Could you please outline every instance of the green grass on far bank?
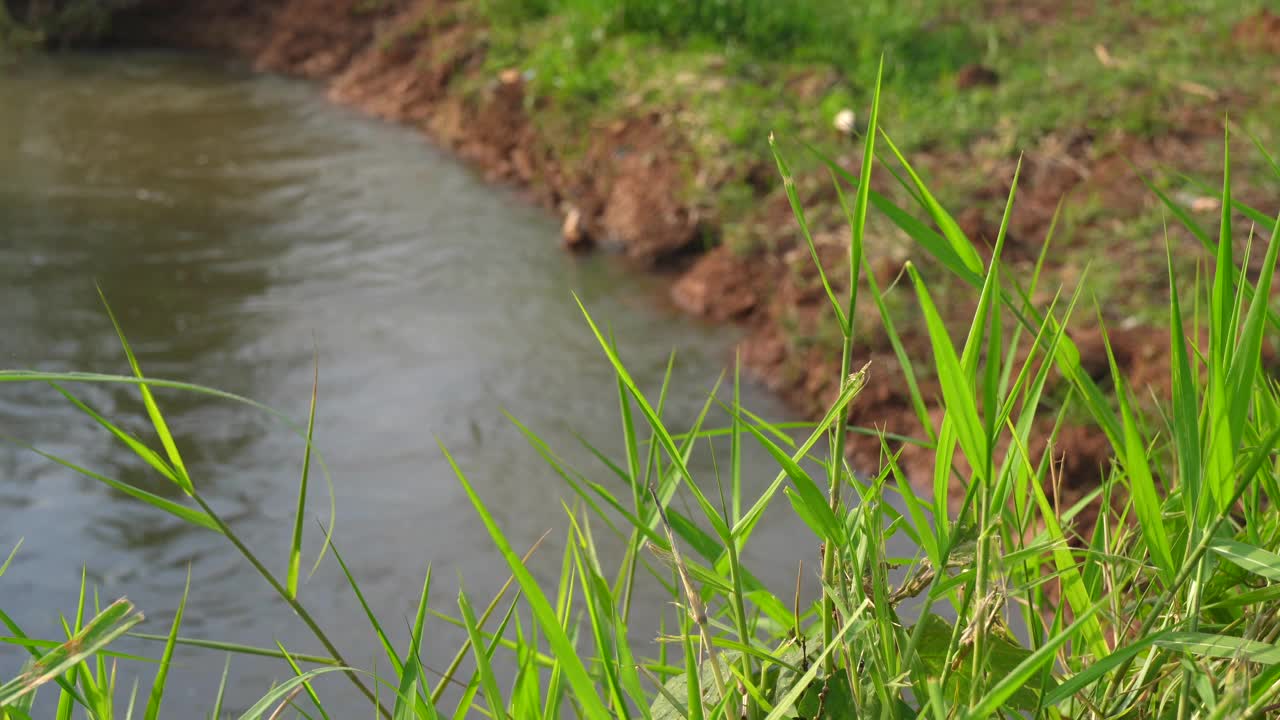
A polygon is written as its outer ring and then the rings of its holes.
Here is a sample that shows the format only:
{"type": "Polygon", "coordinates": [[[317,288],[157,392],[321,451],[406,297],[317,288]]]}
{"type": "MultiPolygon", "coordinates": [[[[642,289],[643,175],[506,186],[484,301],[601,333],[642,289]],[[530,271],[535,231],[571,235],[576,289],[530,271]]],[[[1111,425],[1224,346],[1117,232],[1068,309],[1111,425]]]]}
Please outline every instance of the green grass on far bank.
{"type": "MultiPolygon", "coordinates": [[[[887,118],[898,128],[904,149],[939,146],[956,149],[995,132],[1008,134],[1008,149],[1028,146],[1045,133],[1057,129],[1119,129],[1145,136],[1181,129],[1176,111],[1233,93],[1264,93],[1275,84],[1266,71],[1266,54],[1231,37],[1235,27],[1267,6],[1259,0],[1186,0],[1118,3],[1088,2],[973,3],[956,0],[867,1],[798,0],[782,3],[757,0],[485,0],[480,10],[494,27],[489,53],[493,65],[531,70],[536,90],[601,115],[642,87],[641,77],[666,85],[677,73],[691,74],[743,114],[761,104],[751,98],[752,86],[777,89],[793,71],[830,75],[830,82],[813,84],[822,106],[807,105],[813,111],[851,107],[883,56],[886,89],[895,99],[887,118]],[[974,63],[991,68],[998,78],[991,86],[957,87],[957,72],[974,63]]],[[[654,100],[718,102],[687,82],[673,85],[669,96],[654,100]]],[[[745,133],[738,139],[758,141],[759,133],[745,133]]],[[[776,118],[761,119],[772,130],[776,118]]]]}
{"type": "MultiPolygon", "coordinates": [[[[1058,248],[1047,260],[1051,277],[1119,248],[1142,248],[1135,272],[1157,279],[1163,274],[1160,206],[1126,173],[1129,162],[1185,205],[1210,194],[1178,174],[1211,183],[1221,151],[1222,119],[1274,146],[1280,139],[1272,117],[1280,102],[1272,53],[1239,37],[1237,29],[1268,7],[1263,0],[1174,0],[1170,2],[965,2],[958,0],[835,2],[828,0],[489,0],[476,8],[491,26],[485,53],[492,71],[517,67],[529,78],[531,116],[571,168],[596,128],[655,112],[682,144],[675,158],[686,167],[678,194],[704,217],[715,218],[722,241],[744,255],[769,253],[766,235],[778,235],[776,219],[783,188],[760,167],[771,131],[790,144],[807,143],[849,167],[856,165],[857,143],[833,130],[833,120],[842,109],[859,109],[880,56],[885,57],[886,121],[904,151],[921,154],[919,169],[956,213],[979,208],[993,230],[1008,174],[1024,151],[1033,165],[1027,179],[1036,192],[1049,195],[1064,173],[1081,187],[1026,203],[1018,211],[1046,216],[1063,200],[1058,248]],[[994,83],[965,86],[960,77],[977,65],[993,71],[994,83]]],[[[795,171],[817,230],[839,229],[843,220],[834,196],[821,190],[827,170],[809,154],[792,150],[795,171]]],[[[1168,300],[1158,287],[1154,291],[1116,292],[1104,296],[1111,320],[1148,315],[1168,300]]],[[[1255,203],[1280,185],[1260,158],[1245,157],[1235,166],[1238,188],[1255,203]]],[[[901,235],[874,218],[868,249],[874,255],[892,254],[901,235]]],[[[1125,286],[1122,278],[1097,276],[1100,285],[1125,286]]],[[[1014,243],[1033,243],[1015,222],[1014,243]]],[[[858,130],[865,130],[866,114],[858,112],[858,130]]]]}
{"type": "MultiPolygon", "coordinates": [[[[462,466],[453,468],[520,592],[482,604],[462,593],[447,602],[433,595],[428,571],[406,646],[388,641],[383,620],[369,613],[369,631],[387,650],[377,671],[351,668],[298,589],[309,461],[304,463],[292,541],[286,549],[249,548],[211,505],[203,478],[189,476],[153,391],[218,392],[146,377],[126,344],[133,377],[0,370],[0,382],[50,383],[178,491],[176,502],[75,466],[67,467],[210,532],[221,534],[313,631],[325,654],[300,656],[293,648],[219,647],[276,656],[293,677],[254,704],[244,718],[326,716],[321,692],[348,691],[369,698],[370,713],[396,719],[457,717],[779,720],[783,718],[1265,718],[1280,706],[1280,454],[1280,387],[1261,369],[1261,344],[1280,324],[1269,303],[1280,244],[1280,220],[1235,203],[1228,171],[1219,194],[1224,210],[1217,230],[1202,227],[1171,203],[1168,211],[1204,242],[1213,266],[1201,284],[1169,274],[1170,392],[1146,415],[1113,360],[1110,396],[1088,372],[1063,328],[1071,315],[1096,311],[1082,284],[1035,302],[1043,277],[1014,274],[1002,261],[1003,231],[988,262],[878,127],[873,103],[861,177],[832,168],[851,233],[846,261],[854,278],[864,271],[867,217],[886,215],[978,301],[967,331],[948,334],[927,280],[909,266],[915,313],[930,333],[930,355],[899,358],[911,376],[927,370],[938,377],[947,413],[939,423],[921,408],[917,441],[934,451],[933,473],[910,488],[889,442],[877,472],[858,476],[844,462],[847,411],[879,371],[858,358],[854,323],[859,303],[883,303],[878,287],[840,293],[821,280],[841,342],[839,388],[828,413],[799,444],[740,405],[737,379],[707,400],[731,411],[729,427],[672,427],[664,420],[662,397],[644,395],[586,308],[584,314],[616,376],[624,454],[588,474],[565,466],[530,432],[533,445],[564,479],[575,504],[566,514],[563,576],[555,587],[538,584],[462,466]],[[1070,384],[1069,402],[1104,433],[1116,457],[1097,487],[1070,507],[1058,506],[1055,456],[1031,451],[1046,384],[1056,374],[1070,384]],[[824,550],[799,569],[821,578],[821,597],[805,603],[789,588],[764,587],[743,559],[766,507],[788,505],[824,550]],[[131,383],[140,390],[157,442],[147,446],[62,388],[70,382],[131,383]],[[469,637],[441,678],[422,665],[418,650],[432,639],[427,615],[462,626],[469,637]],[[630,603],[636,582],[661,582],[677,610],[664,628],[633,628],[630,603]],[[871,190],[871,168],[892,160],[935,231],[871,190]],[[731,446],[714,476],[693,476],[686,462],[693,445],[727,435],[731,446]],[[743,467],[742,444],[760,444],[776,459],[776,468],[743,467]],[[617,534],[626,549],[620,558],[603,558],[595,548],[603,533],[617,534]],[[1243,272],[1232,239],[1252,237],[1255,272],[1243,272]],[[639,655],[631,642],[636,632],[665,639],[656,656],[639,655]],[[761,471],[773,480],[760,496],[746,496],[744,477],[761,471]],[[908,558],[889,553],[891,537],[906,537],[917,550],[908,558]],[[1111,508],[1092,525],[1076,522],[1094,501],[1111,508]],[[263,553],[284,552],[286,572],[268,571],[263,553]],[[1233,224],[1232,206],[1252,219],[1252,229],[1233,224]],[[446,705],[442,692],[453,682],[465,689],[446,705]],[[1191,327],[1209,327],[1208,342],[1195,341],[1191,327]],[[498,657],[516,668],[510,675],[494,671],[498,657]]],[[[91,612],[82,596],[63,641],[31,639],[4,613],[5,641],[27,647],[33,658],[26,672],[0,685],[0,718],[26,720],[36,691],[56,694],[59,717],[121,718],[109,645],[139,621],[127,602],[91,612]]],[[[180,609],[165,642],[155,685],[135,698],[142,717],[159,718],[170,652],[182,639],[180,609]]],[[[794,188],[785,157],[776,155],[785,188],[794,188]]],[[[885,331],[893,335],[902,317],[884,314],[885,331]]],[[[310,423],[296,427],[310,454],[310,423]]],[[[343,564],[352,592],[359,593],[357,577],[343,564]]],[[[329,543],[323,562],[343,562],[329,543]]],[[[169,707],[164,717],[192,715],[169,707]]]]}

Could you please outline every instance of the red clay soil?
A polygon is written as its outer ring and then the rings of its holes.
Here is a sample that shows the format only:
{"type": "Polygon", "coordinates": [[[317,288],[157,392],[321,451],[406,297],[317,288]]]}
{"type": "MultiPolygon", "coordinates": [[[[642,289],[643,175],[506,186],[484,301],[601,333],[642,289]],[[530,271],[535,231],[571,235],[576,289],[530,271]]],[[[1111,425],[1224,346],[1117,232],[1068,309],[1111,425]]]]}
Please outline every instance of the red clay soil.
{"type": "MultiPolygon", "coordinates": [[[[600,127],[578,128],[585,147],[571,162],[557,155],[535,120],[539,111],[517,70],[483,78],[486,36],[460,0],[147,0],[116,22],[121,42],[210,50],[248,58],[257,68],[326,82],[330,98],[384,118],[413,125],[482,170],[491,179],[524,187],[535,201],[570,219],[566,235],[577,244],[613,245],[642,266],[670,265],[688,254],[717,223],[684,200],[686,144],[661,113],[646,114],[600,127]],[[480,91],[457,91],[460,77],[480,91]]],[[[687,263],[672,287],[673,301],[687,312],[719,322],[742,322],[749,330],[741,349],[746,367],[808,416],[820,414],[835,392],[838,360],[820,338],[829,309],[784,197],[772,195],[764,232],[775,239],[770,250],[739,254],[723,244],[687,263]]],[[[1073,192],[1104,193],[1109,201],[1138,205],[1150,199],[1129,162],[1144,167],[1201,151],[1204,137],[1220,138],[1220,124],[1209,114],[1187,120],[1185,133],[1141,142],[1078,133],[1053,135],[1027,156],[1011,225],[1007,257],[1015,262],[1032,262],[1063,194],[1073,192]]],[[[872,381],[851,412],[855,423],[918,436],[918,424],[893,353],[880,334],[868,333],[869,342],[858,351],[872,362],[872,381]]],[[[1167,336],[1163,329],[1119,329],[1111,337],[1120,364],[1137,386],[1167,382],[1167,336]]],[[[1065,487],[1091,487],[1110,460],[1109,444],[1097,431],[1069,426],[1056,440],[1065,487]]],[[[970,236],[993,241],[1014,160],[995,161],[991,167],[973,168],[973,158],[942,158],[932,164],[945,176],[947,163],[965,163],[964,171],[998,179],[978,197],[989,201],[958,216],[970,236]]],[[[820,253],[838,285],[846,247],[841,227],[816,228],[820,253]]],[[[1254,24],[1236,30],[1236,42],[1276,49],[1278,17],[1264,12],[1254,24]]],[[[1087,367],[1100,378],[1108,374],[1103,344],[1086,331],[1079,339],[1087,367]]],[[[879,467],[879,442],[857,435],[851,453],[863,467],[879,467]]],[[[897,275],[906,257],[889,252],[872,259],[881,287],[897,275]]],[[[912,477],[932,477],[930,456],[913,449],[903,456],[912,477]]],[[[930,358],[926,337],[903,337],[912,358],[930,358]]],[[[970,84],[999,82],[994,75],[977,66],[965,76],[970,84]]],[[[1057,3],[1036,3],[1035,21],[1043,20],[1057,3]]],[[[859,326],[878,327],[878,316],[867,315],[859,326]]],[[[925,396],[937,400],[938,389],[925,383],[925,396]]]]}
{"type": "Polygon", "coordinates": [[[1280,56],[1280,15],[1268,9],[1263,9],[1254,16],[1239,23],[1233,30],[1232,37],[1237,44],[1246,49],[1264,51],[1280,56]]]}

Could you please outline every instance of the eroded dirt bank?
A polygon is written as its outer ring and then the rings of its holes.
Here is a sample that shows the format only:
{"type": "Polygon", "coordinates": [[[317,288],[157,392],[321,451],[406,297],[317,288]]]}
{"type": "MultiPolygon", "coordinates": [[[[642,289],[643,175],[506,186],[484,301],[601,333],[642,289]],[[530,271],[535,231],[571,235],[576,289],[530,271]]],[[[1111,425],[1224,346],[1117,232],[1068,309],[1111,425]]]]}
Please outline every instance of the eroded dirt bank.
{"type": "MultiPolygon", "coordinates": [[[[555,112],[548,99],[532,97],[519,70],[487,67],[488,29],[458,0],[149,0],[116,21],[117,41],[234,53],[262,69],[326,82],[330,98],[388,119],[414,125],[497,181],[514,183],[564,219],[566,245],[615,247],[640,266],[674,272],[672,298],[683,310],[714,321],[744,323],[749,331],[741,349],[746,368],[808,415],[818,414],[835,391],[839,355],[831,350],[826,300],[785,198],[773,183],[755,178],[773,174],[768,161],[734,171],[758,190],[752,232],[767,240],[747,250],[724,243],[702,251],[726,221],[686,198],[688,141],[662,107],[576,129],[577,143],[553,136],[540,119],[555,112]]],[[[1100,198],[1138,211],[1153,202],[1137,174],[1147,167],[1196,161],[1193,169],[1213,167],[1223,108],[1249,99],[1217,94],[1188,116],[1174,119],[1178,130],[1154,140],[1068,129],[1047,137],[1026,155],[1005,258],[1030,269],[1064,194],[1100,198]]],[[[919,426],[898,364],[870,301],[862,303],[859,327],[869,328],[859,356],[872,361],[873,381],[852,412],[855,423],[917,436],[919,426]]],[[[970,196],[978,201],[956,214],[963,228],[974,240],[993,241],[1017,154],[979,162],[972,156],[942,153],[918,160],[940,183],[964,173],[986,178],[970,196]]],[[[1167,383],[1167,331],[1130,316],[1114,324],[1111,337],[1119,365],[1138,386],[1167,383]]],[[[1110,456],[1106,438],[1086,427],[1068,425],[1056,440],[1064,497],[1093,485],[1110,456]]],[[[882,287],[894,281],[909,257],[905,239],[884,235],[867,247],[872,267],[882,287]]],[[[1108,261],[1131,264],[1136,287],[1164,287],[1163,254],[1144,248],[1116,248],[1108,261]]],[[[814,222],[820,254],[838,286],[848,239],[838,214],[814,222]]],[[[1109,372],[1101,334],[1087,323],[1073,331],[1089,369],[1102,380],[1109,372]]],[[[1073,261],[1049,262],[1045,288],[1078,279],[1082,269],[1073,261]]],[[[800,185],[806,202],[834,208],[834,193],[822,178],[800,185]]],[[[923,332],[907,323],[902,339],[909,354],[924,361],[931,356],[923,332]]],[[[908,447],[903,462],[914,477],[931,477],[931,458],[925,451],[908,447]]],[[[878,467],[879,441],[859,435],[852,452],[865,467],[878,467]]],[[[1276,53],[1266,29],[1241,31],[1239,41],[1276,53]]],[[[1241,186],[1244,200],[1274,214],[1274,198],[1241,186]]],[[[1213,200],[1197,196],[1192,211],[1213,215],[1213,200]]],[[[937,386],[925,378],[921,388],[926,398],[940,398],[937,386]]],[[[959,301],[949,308],[959,322],[972,308],[959,301]]],[[[853,145],[840,162],[856,171],[857,153],[853,145]]],[[[1053,419],[1045,417],[1038,437],[1042,449],[1053,419]]]]}

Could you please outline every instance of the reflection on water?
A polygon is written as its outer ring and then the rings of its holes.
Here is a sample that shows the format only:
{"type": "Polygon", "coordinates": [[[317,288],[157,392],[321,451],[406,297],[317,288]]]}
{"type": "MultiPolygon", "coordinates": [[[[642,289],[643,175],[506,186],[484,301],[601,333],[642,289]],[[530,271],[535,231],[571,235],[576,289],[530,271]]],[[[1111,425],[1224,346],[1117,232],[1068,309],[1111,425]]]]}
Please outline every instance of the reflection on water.
{"type": "MultiPolygon", "coordinates": [[[[502,413],[517,416],[590,477],[624,492],[577,441],[575,432],[612,454],[618,452],[615,380],[569,291],[615,332],[632,371],[648,392],[656,392],[672,349],[679,354],[666,413],[673,427],[688,428],[724,365],[733,333],[697,325],[661,309],[662,288],[602,258],[574,259],[555,252],[555,226],[542,213],[482,184],[408,132],[327,105],[313,87],[192,58],[140,55],[33,60],[0,73],[0,318],[4,331],[0,366],[123,373],[128,369],[94,284],[101,287],[149,375],[211,385],[305,417],[315,360],[321,376],[316,440],[332,474],[338,509],[337,542],[374,608],[401,639],[428,564],[434,568],[437,605],[452,608],[458,574],[481,603],[506,579],[502,564],[437,446],[447,445],[518,548],[553,530],[531,566],[544,579],[557,575],[565,532],[565,489],[502,413]]],[[[56,612],[72,613],[81,565],[105,600],[126,594],[148,613],[147,631],[165,632],[190,567],[192,588],[183,635],[313,651],[319,646],[253,571],[210,533],[190,529],[18,447],[0,444],[0,552],[24,537],[27,543],[0,585],[4,608],[32,634],[55,635],[56,612]]],[[[283,570],[301,462],[301,442],[283,425],[243,405],[162,390],[159,397],[194,480],[277,572],[283,570]]],[[[179,496],[45,385],[0,386],[0,432],[154,492],[179,496]]],[[[301,595],[353,661],[366,667],[376,651],[358,605],[330,560],[304,586],[301,595]]],[[[798,559],[816,555],[807,534],[783,511],[767,518],[747,555],[759,577],[777,588],[791,587],[798,559]]],[[[166,708],[180,715],[208,710],[224,658],[208,651],[181,651],[166,708]]],[[[137,395],[130,387],[76,385],[67,389],[141,437],[149,437],[137,395]]],[[[229,686],[239,708],[289,672],[275,660],[236,657],[229,686]]],[[[445,661],[463,636],[436,622],[425,650],[426,661],[445,661]]],[[[660,602],[649,592],[637,604],[639,636],[652,638],[660,602]]],[[[764,453],[746,453],[753,493],[773,478],[764,453]]],[[[340,711],[356,709],[340,679],[320,683],[340,711]]],[[[768,398],[748,390],[746,402],[768,417],[783,414],[768,398]]],[[[10,676],[22,659],[13,649],[0,649],[0,676],[10,676]]],[[[327,499],[318,481],[309,514],[327,520],[327,499]]],[[[696,471],[711,484],[712,467],[702,458],[696,471]]]]}

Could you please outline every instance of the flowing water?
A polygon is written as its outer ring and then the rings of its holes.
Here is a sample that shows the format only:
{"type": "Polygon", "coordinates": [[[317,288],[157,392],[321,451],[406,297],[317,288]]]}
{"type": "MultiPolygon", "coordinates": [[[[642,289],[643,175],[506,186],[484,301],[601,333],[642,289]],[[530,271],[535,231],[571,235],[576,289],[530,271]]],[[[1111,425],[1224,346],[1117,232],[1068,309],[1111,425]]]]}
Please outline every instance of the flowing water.
{"type": "MultiPolygon", "coordinates": [[[[149,375],[202,384],[250,397],[305,421],[315,364],[320,368],[316,441],[334,481],[339,549],[394,638],[402,642],[428,565],[434,569],[433,605],[456,615],[458,579],[481,608],[508,576],[437,443],[447,446],[519,550],[552,531],[530,566],[548,584],[558,573],[571,494],[503,413],[527,424],[575,466],[625,497],[623,486],[581,446],[578,435],[619,457],[615,378],[570,293],[616,333],[624,360],[647,392],[656,393],[672,349],[678,354],[666,414],[673,428],[688,428],[730,356],[735,331],[699,325],[663,306],[664,286],[607,257],[573,258],[558,251],[554,219],[503,190],[487,186],[408,129],[383,124],[327,103],[319,88],[202,58],[144,54],[36,59],[0,69],[0,367],[129,373],[125,359],[95,286],[100,286],[149,375]]],[[[191,572],[183,635],[316,653],[321,647],[246,562],[212,532],[194,529],[7,441],[0,444],[0,561],[21,538],[25,543],[0,583],[0,607],[33,636],[56,637],[58,613],[73,614],[82,570],[104,603],[125,594],[148,614],[143,631],[165,633],[191,572]]],[[[304,448],[292,430],[259,410],[214,398],[162,390],[157,393],[195,482],[276,572],[284,572],[304,448]]],[[[0,384],[0,434],[73,460],[94,471],[181,500],[181,496],[47,385],[0,384]]],[[[330,556],[302,585],[301,596],[353,662],[368,668],[377,649],[354,596],[330,556]]],[[[767,517],[746,558],[764,582],[786,593],[801,558],[814,567],[812,537],[783,510],[767,517]]],[[[225,657],[214,651],[185,649],[177,654],[164,716],[201,717],[212,705],[225,657]]],[[[276,659],[236,656],[230,665],[229,707],[242,709],[290,672],[276,659]]],[[[151,441],[134,388],[80,384],[69,388],[104,414],[151,441]]],[[[304,572],[310,569],[329,507],[324,485],[316,474],[307,515],[304,572]]],[[[442,666],[464,636],[433,619],[423,658],[442,666]]],[[[339,677],[318,684],[340,717],[370,716],[339,677]]],[[[638,602],[637,636],[652,639],[662,597],[648,589],[638,602]]],[[[777,471],[763,452],[747,452],[752,497],[777,471]]],[[[768,395],[747,386],[743,402],[768,418],[786,418],[768,395]]],[[[25,655],[0,645],[0,680],[14,676],[25,655]]],[[[128,639],[123,648],[155,657],[160,646],[128,639]]],[[[120,677],[142,676],[145,697],[148,667],[125,662],[120,677]]],[[[714,477],[704,458],[696,472],[714,477]]]]}

